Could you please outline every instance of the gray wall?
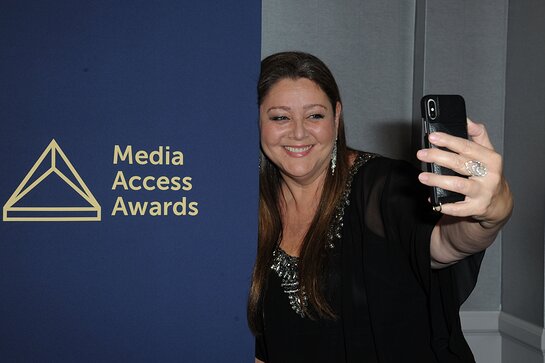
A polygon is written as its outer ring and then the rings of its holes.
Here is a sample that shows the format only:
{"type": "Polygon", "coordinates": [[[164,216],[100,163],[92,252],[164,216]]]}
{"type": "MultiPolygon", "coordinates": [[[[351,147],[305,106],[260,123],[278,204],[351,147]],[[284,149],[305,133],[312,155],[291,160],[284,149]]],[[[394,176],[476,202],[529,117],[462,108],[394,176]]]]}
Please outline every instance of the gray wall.
{"type": "Polygon", "coordinates": [[[543,326],[544,314],[544,247],[545,197],[545,44],[545,2],[537,0],[511,1],[509,5],[507,67],[506,80],[505,132],[508,136],[505,140],[505,170],[516,198],[515,211],[510,222],[504,230],[503,261],[503,311],[539,326],[543,326]]]}
{"type": "MultiPolygon", "coordinates": [[[[419,19],[419,26],[425,26],[425,35],[423,84],[424,94],[433,93],[449,93],[462,94],[466,100],[468,116],[476,121],[485,123],[493,144],[501,154],[503,147],[503,126],[505,67],[505,45],[507,6],[507,1],[490,0],[470,1],[464,2],[444,0],[419,1],[418,6],[426,6],[425,19],[419,19]]],[[[462,310],[498,310],[501,304],[501,235],[492,247],[488,249],[476,289],[462,310]]]]}
{"type": "MultiPolygon", "coordinates": [[[[264,0],[262,4],[262,56],[285,50],[301,50],[313,53],[321,58],[329,65],[337,79],[342,93],[349,144],[360,149],[377,152],[389,156],[411,160],[414,154],[411,148],[411,133],[414,99],[420,99],[423,93],[462,93],[466,98],[470,118],[485,121],[494,143],[500,151],[503,147],[503,87],[505,68],[506,1],[490,1],[471,2],[433,1],[374,1],[345,0],[333,2],[326,0],[264,0]],[[415,39],[415,29],[420,36],[415,39]]],[[[498,310],[500,306],[501,286],[501,262],[500,255],[501,239],[487,252],[477,288],[465,305],[463,309],[480,310],[498,310]]]]}
{"type": "Polygon", "coordinates": [[[414,21],[415,1],[386,1],[376,0],[370,1],[350,0],[338,1],[316,0],[263,0],[262,5],[262,56],[279,51],[290,50],[301,50],[313,53],[326,62],[338,81],[342,96],[349,144],[357,148],[397,157],[406,157],[410,150],[410,123],[412,112],[412,84],[414,21]]]}

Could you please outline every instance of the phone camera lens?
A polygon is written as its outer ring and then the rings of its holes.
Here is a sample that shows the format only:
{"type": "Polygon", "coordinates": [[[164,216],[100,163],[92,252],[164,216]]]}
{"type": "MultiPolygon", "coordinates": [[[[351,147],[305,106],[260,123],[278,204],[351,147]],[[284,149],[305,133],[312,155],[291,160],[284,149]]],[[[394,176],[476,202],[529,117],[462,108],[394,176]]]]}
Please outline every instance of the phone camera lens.
{"type": "Polygon", "coordinates": [[[436,119],[437,115],[437,108],[435,100],[431,99],[428,99],[427,103],[427,107],[428,115],[429,119],[434,120],[436,119]]]}

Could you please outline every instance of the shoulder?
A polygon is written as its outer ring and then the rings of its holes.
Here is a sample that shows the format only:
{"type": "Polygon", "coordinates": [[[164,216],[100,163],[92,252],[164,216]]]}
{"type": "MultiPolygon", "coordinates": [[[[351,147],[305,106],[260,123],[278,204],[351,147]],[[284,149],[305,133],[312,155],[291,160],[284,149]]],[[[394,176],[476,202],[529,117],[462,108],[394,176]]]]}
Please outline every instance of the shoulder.
{"type": "Polygon", "coordinates": [[[352,164],[355,169],[354,178],[359,179],[363,182],[374,184],[378,183],[382,185],[392,180],[395,182],[412,182],[416,181],[420,170],[415,167],[410,163],[404,160],[393,159],[374,153],[362,151],[355,151],[352,164]]]}
{"type": "Polygon", "coordinates": [[[380,209],[385,216],[390,211],[396,215],[407,211],[410,213],[422,213],[429,208],[427,201],[429,194],[428,188],[418,181],[418,177],[420,170],[407,161],[389,158],[374,154],[374,156],[362,165],[354,176],[353,185],[354,197],[365,205],[374,207],[380,209]]]}

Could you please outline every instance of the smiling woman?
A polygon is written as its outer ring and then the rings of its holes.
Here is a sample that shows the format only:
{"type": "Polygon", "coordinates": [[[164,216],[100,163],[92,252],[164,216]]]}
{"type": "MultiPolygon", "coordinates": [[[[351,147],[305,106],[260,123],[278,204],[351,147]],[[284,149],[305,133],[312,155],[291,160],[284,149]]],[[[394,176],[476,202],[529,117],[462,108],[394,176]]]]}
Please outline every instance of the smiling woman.
{"type": "Polygon", "coordinates": [[[317,84],[307,78],[285,79],[279,81],[272,87],[260,108],[261,145],[264,152],[272,163],[276,165],[285,178],[291,179],[295,182],[308,185],[321,182],[330,163],[332,152],[334,148],[341,109],[340,101],[333,106],[326,95],[317,84]]]}
{"type": "MultiPolygon", "coordinates": [[[[483,251],[492,241],[509,216],[512,208],[511,194],[502,174],[501,157],[494,151],[483,126],[468,121],[469,141],[439,133],[430,135],[430,142],[449,150],[428,149],[418,152],[419,159],[455,169],[458,161],[479,159],[488,168],[487,176],[448,177],[419,172],[407,163],[351,149],[346,146],[342,113],[342,103],[336,83],[329,69],[316,57],[302,52],[284,52],[263,59],[258,89],[262,157],[261,161],[258,250],[249,297],[248,316],[250,327],[256,336],[256,362],[473,362],[474,358],[463,336],[458,315],[460,306],[474,287],[483,251]],[[443,205],[440,213],[435,212],[427,201],[428,186],[438,186],[464,194],[465,201],[443,205]]],[[[468,175],[467,170],[458,168],[457,173],[468,175]]]]}

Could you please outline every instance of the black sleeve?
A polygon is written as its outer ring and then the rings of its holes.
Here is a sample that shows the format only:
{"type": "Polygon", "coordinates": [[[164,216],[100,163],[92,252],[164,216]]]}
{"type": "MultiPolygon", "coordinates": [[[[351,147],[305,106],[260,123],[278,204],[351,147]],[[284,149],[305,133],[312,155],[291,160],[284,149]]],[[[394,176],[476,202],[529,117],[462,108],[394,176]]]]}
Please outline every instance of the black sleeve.
{"type": "Polygon", "coordinates": [[[459,315],[459,308],[475,287],[484,252],[470,256],[451,266],[441,269],[431,269],[430,242],[432,230],[442,215],[432,210],[431,204],[427,201],[429,193],[428,187],[418,181],[419,171],[407,162],[391,161],[391,167],[386,177],[381,203],[385,232],[389,239],[395,239],[399,242],[407,255],[414,273],[428,296],[432,334],[434,350],[441,361],[451,361],[453,352],[457,352],[457,356],[464,362],[472,362],[474,358],[463,336],[459,315]]]}
{"type": "Polygon", "coordinates": [[[409,164],[404,162],[392,160],[390,170],[386,177],[385,186],[381,200],[381,208],[385,225],[385,232],[389,239],[399,241],[408,257],[414,272],[424,288],[429,292],[431,263],[430,248],[430,240],[432,231],[441,215],[433,211],[431,206],[427,201],[428,194],[426,187],[418,181],[418,171],[409,164]]]}
{"type": "Polygon", "coordinates": [[[382,170],[380,174],[384,175],[384,189],[381,194],[380,207],[385,235],[400,242],[408,257],[414,272],[422,285],[429,294],[433,275],[448,275],[448,282],[443,276],[440,280],[453,285],[455,302],[458,307],[467,299],[475,286],[484,252],[473,255],[449,267],[439,270],[431,270],[430,241],[432,231],[442,214],[434,212],[428,200],[429,192],[428,187],[418,182],[418,175],[420,171],[407,162],[386,159],[383,163],[388,170],[382,170]]]}
{"type": "Polygon", "coordinates": [[[264,340],[262,335],[258,335],[255,339],[255,358],[256,358],[264,362],[266,362],[265,348],[264,344],[264,340]]]}

